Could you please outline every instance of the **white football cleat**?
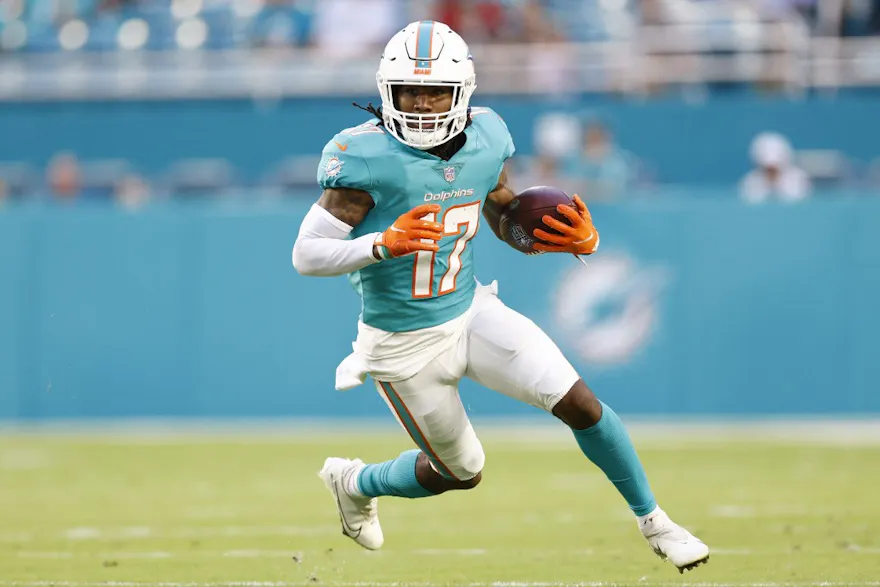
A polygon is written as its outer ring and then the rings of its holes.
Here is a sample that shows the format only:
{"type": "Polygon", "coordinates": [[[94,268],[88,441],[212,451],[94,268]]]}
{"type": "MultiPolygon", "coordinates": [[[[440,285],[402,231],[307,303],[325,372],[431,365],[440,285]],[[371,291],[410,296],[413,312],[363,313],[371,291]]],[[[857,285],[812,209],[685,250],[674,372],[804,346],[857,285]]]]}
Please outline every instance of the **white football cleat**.
{"type": "Polygon", "coordinates": [[[650,516],[639,524],[642,533],[654,551],[661,559],[668,560],[683,573],[707,562],[709,558],[709,547],[684,528],[673,522],[663,510],[657,508],[650,516]]]}
{"type": "Polygon", "coordinates": [[[366,549],[373,550],[379,549],[383,545],[384,539],[382,530],[378,520],[377,498],[353,496],[348,489],[354,483],[361,469],[365,466],[362,461],[331,457],[326,459],[323,467],[318,474],[322,479],[334,498],[342,527],[342,533],[366,549]]]}

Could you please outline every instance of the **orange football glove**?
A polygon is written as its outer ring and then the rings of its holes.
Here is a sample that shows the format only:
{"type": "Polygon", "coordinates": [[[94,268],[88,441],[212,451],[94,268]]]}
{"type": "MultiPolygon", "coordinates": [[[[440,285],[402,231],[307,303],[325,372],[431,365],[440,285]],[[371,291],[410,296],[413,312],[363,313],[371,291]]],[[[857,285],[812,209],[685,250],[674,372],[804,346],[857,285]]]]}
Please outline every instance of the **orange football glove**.
{"type": "Polygon", "coordinates": [[[599,244],[599,234],[593,225],[591,216],[586,206],[577,194],[572,197],[577,210],[567,205],[557,205],[557,210],[569,220],[570,224],[564,223],[548,215],[543,216],[542,220],[548,226],[562,234],[553,234],[537,228],[533,232],[534,236],[543,241],[533,244],[533,249],[543,252],[564,252],[587,255],[594,253],[597,249],[599,244]]]}
{"type": "Polygon", "coordinates": [[[374,247],[381,259],[389,259],[407,255],[421,250],[435,252],[439,250],[439,246],[435,243],[443,237],[443,229],[440,223],[423,219],[430,213],[436,214],[441,211],[441,206],[436,204],[425,204],[417,207],[403,214],[387,229],[377,238],[374,247]]]}

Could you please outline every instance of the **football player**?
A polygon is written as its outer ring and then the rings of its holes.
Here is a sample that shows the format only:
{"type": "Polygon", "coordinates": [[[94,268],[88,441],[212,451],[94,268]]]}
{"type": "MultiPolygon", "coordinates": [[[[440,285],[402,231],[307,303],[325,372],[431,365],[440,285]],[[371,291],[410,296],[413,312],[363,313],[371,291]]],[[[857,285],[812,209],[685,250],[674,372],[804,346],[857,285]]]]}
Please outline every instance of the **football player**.
{"type": "MultiPolygon", "coordinates": [[[[363,300],[354,351],[337,368],[337,389],[353,388],[370,376],[384,401],[418,447],[377,465],[344,458],[328,458],[319,474],[333,496],[345,534],[367,549],[380,549],[384,540],[377,513],[378,497],[428,498],[452,490],[469,490],[480,484],[485,455],[458,395],[458,383],[462,376],[551,413],[569,427],[582,453],[604,472],[628,504],[651,548],[683,572],[709,560],[709,548],[659,508],[627,431],[614,411],[595,396],[551,339],[532,321],[508,307],[498,297],[497,284],[478,284],[474,274],[472,243],[482,216],[500,239],[499,218],[516,195],[509,185],[504,162],[514,154],[514,143],[503,120],[494,111],[469,104],[476,86],[474,64],[465,41],[442,22],[416,21],[393,36],[382,53],[377,78],[382,107],[367,107],[374,119],[336,134],[325,146],[317,177],[323,193],[304,218],[293,251],[293,265],[303,276],[348,276],[363,300]]],[[[556,234],[536,229],[536,251],[589,255],[598,249],[599,235],[583,202],[575,195],[576,208],[559,206],[568,223],[544,219],[556,234]]]]}

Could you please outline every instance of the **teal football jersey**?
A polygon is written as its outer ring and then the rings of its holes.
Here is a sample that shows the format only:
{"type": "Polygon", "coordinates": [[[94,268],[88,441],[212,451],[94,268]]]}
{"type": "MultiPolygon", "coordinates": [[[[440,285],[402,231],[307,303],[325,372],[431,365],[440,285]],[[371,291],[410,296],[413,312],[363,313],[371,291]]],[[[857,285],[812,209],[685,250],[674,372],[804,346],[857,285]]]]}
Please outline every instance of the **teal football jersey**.
{"type": "Polygon", "coordinates": [[[424,251],[371,265],[348,276],[362,299],[361,320],[368,325],[390,332],[410,331],[438,325],[462,315],[471,304],[476,286],[472,240],[479,226],[482,206],[487,195],[496,185],[505,161],[514,153],[515,147],[504,121],[492,109],[475,107],[470,109],[471,122],[465,130],[466,144],[448,161],[405,145],[386,132],[377,119],[338,133],[324,148],[318,171],[318,183],[323,188],[343,187],[363,190],[371,194],[376,205],[352,234],[352,238],[385,230],[402,214],[421,204],[433,203],[443,207],[436,219],[445,229],[437,253],[424,251]]]}

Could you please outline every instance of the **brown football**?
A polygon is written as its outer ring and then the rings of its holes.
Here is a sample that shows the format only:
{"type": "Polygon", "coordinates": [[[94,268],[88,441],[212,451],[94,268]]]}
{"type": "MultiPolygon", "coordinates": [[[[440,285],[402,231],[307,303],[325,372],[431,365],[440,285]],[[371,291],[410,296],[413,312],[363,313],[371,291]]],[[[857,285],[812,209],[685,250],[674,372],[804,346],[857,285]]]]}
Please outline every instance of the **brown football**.
{"type": "Polygon", "coordinates": [[[569,224],[568,219],[557,211],[557,205],[564,204],[576,208],[570,197],[563,191],[557,188],[549,186],[537,186],[526,189],[518,195],[508,204],[500,220],[500,227],[502,236],[507,243],[523,253],[537,253],[532,246],[538,239],[534,236],[533,232],[537,227],[550,233],[558,233],[543,222],[542,217],[547,215],[557,219],[564,223],[569,224]]]}

